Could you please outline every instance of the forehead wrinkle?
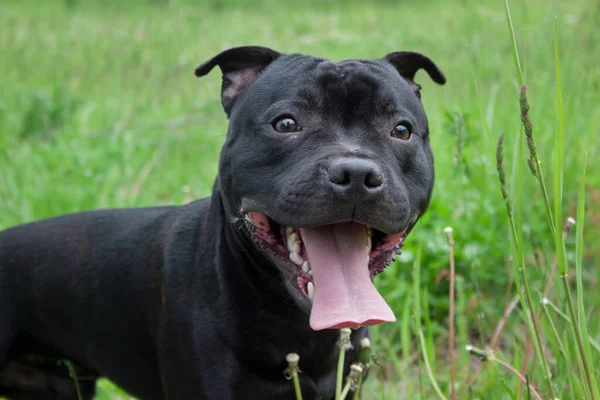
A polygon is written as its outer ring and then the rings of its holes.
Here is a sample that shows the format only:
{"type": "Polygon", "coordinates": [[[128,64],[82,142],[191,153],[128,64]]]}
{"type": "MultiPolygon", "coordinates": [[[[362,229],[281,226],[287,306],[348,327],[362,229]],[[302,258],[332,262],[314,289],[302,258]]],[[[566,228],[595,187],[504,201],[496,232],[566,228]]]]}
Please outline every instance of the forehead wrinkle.
{"type": "MultiPolygon", "coordinates": [[[[408,94],[412,94],[412,90],[410,90],[404,79],[392,65],[388,63],[371,60],[350,60],[349,62],[355,65],[360,64],[357,74],[352,74],[349,78],[368,83],[371,97],[371,101],[365,111],[387,118],[397,118],[401,115],[406,114],[407,110],[401,105],[403,102],[401,98],[408,94]],[[408,89],[406,94],[404,89],[408,89]]],[[[352,84],[352,88],[360,88],[360,85],[352,84]]]]}
{"type": "MultiPolygon", "coordinates": [[[[396,105],[397,95],[394,91],[394,79],[402,80],[393,67],[371,60],[348,60],[336,62],[325,59],[314,59],[309,62],[304,63],[302,70],[293,67],[297,72],[295,81],[296,91],[296,97],[300,104],[304,104],[307,108],[316,109],[324,113],[334,113],[350,117],[368,114],[375,114],[388,117],[397,114],[396,105]]],[[[294,67],[298,67],[297,60],[288,60],[294,67]]]]}
{"type": "Polygon", "coordinates": [[[386,85],[379,68],[371,68],[375,65],[355,60],[351,60],[336,64],[330,63],[325,74],[318,78],[326,100],[329,107],[333,105],[337,112],[341,112],[348,118],[362,117],[373,114],[391,114],[395,109],[395,103],[393,94],[386,94],[386,85]]]}
{"type": "MultiPolygon", "coordinates": [[[[279,62],[287,72],[284,74],[280,73],[276,75],[277,81],[275,93],[277,98],[292,98],[295,104],[301,107],[312,109],[316,109],[322,107],[320,96],[320,92],[316,80],[315,72],[318,68],[320,64],[328,60],[320,58],[314,58],[306,59],[306,57],[300,54],[288,54],[273,63],[279,62]]],[[[270,87],[266,90],[274,90],[270,87]]]]}

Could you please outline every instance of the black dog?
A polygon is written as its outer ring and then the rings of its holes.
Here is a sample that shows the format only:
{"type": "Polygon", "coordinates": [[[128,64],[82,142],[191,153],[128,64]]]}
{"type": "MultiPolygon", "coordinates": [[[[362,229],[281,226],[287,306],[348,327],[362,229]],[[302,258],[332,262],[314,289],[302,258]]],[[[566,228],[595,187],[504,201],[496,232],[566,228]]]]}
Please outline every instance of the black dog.
{"type": "Polygon", "coordinates": [[[93,399],[96,377],[106,376],[140,399],[294,399],[292,384],[283,377],[286,353],[299,353],[304,399],[332,399],[334,394],[338,327],[353,327],[352,340],[355,345],[368,333],[368,325],[394,320],[394,315],[372,284],[372,278],[386,267],[419,217],[426,211],[432,191],[434,172],[427,119],[420,101],[420,86],[414,82],[415,72],[424,68],[436,83],[446,83],[443,74],[429,58],[414,52],[394,52],[381,59],[334,62],[300,54],[285,55],[263,47],[240,47],[224,51],[196,68],[196,76],[205,76],[217,65],[223,71],[222,103],[230,121],[212,197],[185,206],[84,212],[15,227],[0,233],[0,395],[13,399],[77,399],[74,384],[60,359],[72,360],[85,399],[93,399]]]}

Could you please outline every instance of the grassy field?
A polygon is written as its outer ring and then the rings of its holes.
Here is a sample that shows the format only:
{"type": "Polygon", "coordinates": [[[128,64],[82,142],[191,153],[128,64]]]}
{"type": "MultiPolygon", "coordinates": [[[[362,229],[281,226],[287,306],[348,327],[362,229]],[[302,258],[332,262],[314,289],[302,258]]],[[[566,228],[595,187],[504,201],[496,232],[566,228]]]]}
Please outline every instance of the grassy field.
{"type": "MultiPolygon", "coordinates": [[[[454,352],[457,399],[512,399],[521,398],[600,399],[595,381],[600,381],[600,166],[597,160],[600,155],[600,4],[597,0],[545,1],[541,0],[511,1],[511,10],[539,156],[549,194],[550,208],[558,234],[553,235],[542,191],[528,169],[519,111],[519,80],[502,0],[323,2],[232,1],[152,0],[91,2],[75,0],[35,2],[3,0],[0,4],[0,181],[0,228],[64,213],[97,208],[184,203],[210,194],[227,123],[219,101],[220,76],[216,72],[198,81],[192,71],[201,62],[229,46],[258,43],[285,52],[303,52],[332,58],[379,57],[396,50],[417,50],[431,57],[445,72],[449,84],[439,88],[423,73],[417,75],[429,119],[436,162],[437,179],[431,209],[409,238],[404,254],[376,283],[400,319],[397,324],[374,328],[374,345],[382,367],[374,369],[363,394],[365,399],[437,398],[436,388],[450,399],[449,332],[449,249],[444,227],[453,227],[456,268],[456,343],[454,352]],[[504,131],[504,153],[508,190],[513,203],[514,231],[510,229],[496,169],[496,142],[504,131]],[[559,225],[569,216],[578,221],[566,237],[563,257],[559,225]],[[491,345],[487,363],[466,353],[467,344],[483,349],[491,345]],[[571,315],[564,287],[571,288],[579,324],[570,324],[571,315]],[[525,283],[533,301],[512,302],[525,283]],[[531,383],[530,390],[501,363],[511,366],[531,383]],[[560,83],[557,90],[556,53],[560,60],[560,83]],[[587,179],[581,182],[587,153],[587,179]],[[501,322],[506,326],[495,338],[494,333],[501,322]],[[559,274],[549,273],[558,259],[559,274]],[[532,340],[537,326],[541,340],[532,340]]],[[[127,398],[107,381],[100,383],[99,399],[127,398]]]]}

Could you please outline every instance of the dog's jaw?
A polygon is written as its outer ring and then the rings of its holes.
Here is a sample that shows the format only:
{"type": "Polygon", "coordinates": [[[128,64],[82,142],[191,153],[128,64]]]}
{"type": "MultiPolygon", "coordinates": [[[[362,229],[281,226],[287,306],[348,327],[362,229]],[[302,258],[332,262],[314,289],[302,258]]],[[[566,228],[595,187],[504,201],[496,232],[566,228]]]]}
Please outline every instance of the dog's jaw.
{"type": "Polygon", "coordinates": [[[391,263],[395,254],[399,253],[405,237],[406,228],[397,234],[387,235],[370,227],[353,222],[344,222],[309,228],[298,228],[282,226],[261,212],[251,212],[246,215],[246,226],[255,244],[280,268],[289,289],[298,303],[311,314],[311,327],[316,330],[377,324],[396,320],[393,313],[373,286],[373,278],[391,263]]]}

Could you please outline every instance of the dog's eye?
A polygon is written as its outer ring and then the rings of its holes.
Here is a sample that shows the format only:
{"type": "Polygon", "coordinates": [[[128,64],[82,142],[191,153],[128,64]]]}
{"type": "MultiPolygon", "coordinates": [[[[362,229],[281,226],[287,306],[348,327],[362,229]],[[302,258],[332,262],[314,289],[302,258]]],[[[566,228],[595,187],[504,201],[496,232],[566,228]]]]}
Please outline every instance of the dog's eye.
{"type": "Polygon", "coordinates": [[[399,123],[393,130],[390,135],[395,138],[403,140],[407,140],[410,138],[411,132],[409,127],[404,123],[399,123]]]}
{"type": "Polygon", "coordinates": [[[280,117],[272,124],[274,129],[278,132],[283,133],[287,133],[296,132],[300,130],[298,123],[293,119],[289,117],[280,117]]]}

